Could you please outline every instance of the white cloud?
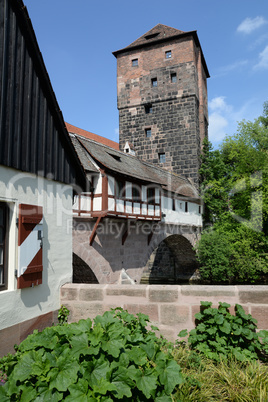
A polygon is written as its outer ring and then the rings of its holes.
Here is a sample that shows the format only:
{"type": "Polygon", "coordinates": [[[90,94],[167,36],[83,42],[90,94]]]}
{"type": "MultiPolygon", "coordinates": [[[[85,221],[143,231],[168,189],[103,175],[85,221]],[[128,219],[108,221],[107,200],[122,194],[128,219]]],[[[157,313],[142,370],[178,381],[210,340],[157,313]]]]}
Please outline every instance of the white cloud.
{"type": "Polygon", "coordinates": [[[228,104],[225,96],[220,96],[212,98],[208,103],[209,111],[209,125],[208,129],[209,139],[214,146],[218,146],[227,135],[232,135],[236,133],[237,127],[237,123],[243,120],[243,119],[250,120],[255,117],[255,111],[254,106],[255,100],[253,99],[248,100],[243,104],[238,107],[228,104]]]}
{"type": "Polygon", "coordinates": [[[219,96],[212,99],[208,104],[209,107],[212,112],[217,111],[219,112],[220,111],[230,112],[232,108],[231,106],[226,103],[225,98],[227,97],[223,96],[219,96]]]}
{"type": "Polygon", "coordinates": [[[254,69],[268,69],[268,44],[264,49],[259,55],[259,61],[254,67],[254,69]]]}
{"type": "Polygon", "coordinates": [[[225,131],[228,125],[228,120],[222,115],[219,113],[215,112],[209,115],[209,140],[213,143],[218,143],[222,141],[226,135],[226,131],[225,131]]]}
{"type": "Polygon", "coordinates": [[[242,21],[242,23],[238,26],[237,31],[245,34],[249,34],[255,30],[259,28],[263,25],[267,23],[267,22],[262,16],[258,16],[254,18],[249,18],[249,17],[242,21]]]}

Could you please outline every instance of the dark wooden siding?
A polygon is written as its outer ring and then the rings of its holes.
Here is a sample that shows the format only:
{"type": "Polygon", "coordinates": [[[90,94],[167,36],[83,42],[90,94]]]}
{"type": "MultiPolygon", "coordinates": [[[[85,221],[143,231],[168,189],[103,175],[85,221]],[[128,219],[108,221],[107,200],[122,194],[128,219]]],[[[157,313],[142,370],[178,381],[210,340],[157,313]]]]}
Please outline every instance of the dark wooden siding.
{"type": "Polygon", "coordinates": [[[74,150],[67,132],[61,112],[59,108],[43,61],[27,11],[21,0],[0,0],[0,164],[27,172],[33,173],[65,183],[74,183],[84,186],[84,172],[74,150]]]}

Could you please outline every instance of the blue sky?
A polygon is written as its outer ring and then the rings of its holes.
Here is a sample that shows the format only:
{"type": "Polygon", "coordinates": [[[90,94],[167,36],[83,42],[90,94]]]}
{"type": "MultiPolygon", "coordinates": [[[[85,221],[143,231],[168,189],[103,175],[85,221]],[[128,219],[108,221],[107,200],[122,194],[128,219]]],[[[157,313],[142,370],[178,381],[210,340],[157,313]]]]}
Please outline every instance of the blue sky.
{"type": "Polygon", "coordinates": [[[173,0],[137,0],[133,2],[125,0],[102,0],[98,1],[86,0],[24,0],[28,10],[54,91],[65,120],[74,125],[118,142],[118,119],[116,85],[116,59],[111,52],[125,47],[159,23],[185,31],[197,30],[199,38],[211,77],[208,80],[209,120],[209,138],[216,148],[226,134],[231,135],[235,133],[238,121],[243,119],[252,120],[262,114],[263,104],[268,98],[268,0],[225,0],[189,0],[185,1],[173,0]]]}

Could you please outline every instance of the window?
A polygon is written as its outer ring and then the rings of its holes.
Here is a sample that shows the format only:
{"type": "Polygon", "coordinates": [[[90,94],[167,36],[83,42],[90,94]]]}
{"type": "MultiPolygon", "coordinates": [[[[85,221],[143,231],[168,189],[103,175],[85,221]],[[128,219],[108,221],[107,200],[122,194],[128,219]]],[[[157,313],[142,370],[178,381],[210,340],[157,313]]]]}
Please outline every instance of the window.
{"type": "Polygon", "coordinates": [[[155,33],[149,34],[145,36],[146,41],[147,40],[157,37],[160,33],[161,32],[157,32],[155,33]]]}
{"type": "Polygon", "coordinates": [[[188,212],[188,202],[185,202],[185,212],[188,212]]]}
{"type": "Polygon", "coordinates": [[[124,198],[125,196],[125,182],[121,180],[116,180],[115,185],[115,194],[116,198],[124,198]]]}
{"type": "Polygon", "coordinates": [[[165,163],[166,162],[166,158],[165,153],[159,153],[158,155],[159,159],[159,163],[165,163]]]}
{"type": "Polygon", "coordinates": [[[176,211],[176,206],[175,199],[172,199],[172,210],[175,211],[176,211]]]}
{"type": "Polygon", "coordinates": [[[152,78],[151,83],[152,83],[152,87],[157,87],[157,78],[152,78]]]}
{"type": "Polygon", "coordinates": [[[201,206],[198,207],[199,213],[200,215],[201,213],[201,206]]]}
{"type": "Polygon", "coordinates": [[[6,204],[2,202],[0,202],[0,290],[3,290],[7,288],[7,252],[6,254],[7,248],[7,221],[8,209],[6,204]]]}
{"type": "Polygon", "coordinates": [[[150,138],[152,133],[151,130],[151,128],[147,128],[146,130],[145,128],[145,134],[147,138],[150,138]]]}
{"type": "Polygon", "coordinates": [[[132,197],[133,201],[139,202],[141,198],[141,191],[140,187],[136,184],[132,184],[132,197]]]}
{"type": "Polygon", "coordinates": [[[138,59],[133,59],[132,61],[132,65],[133,67],[138,66],[138,59]]]}
{"type": "Polygon", "coordinates": [[[149,104],[145,105],[145,113],[148,114],[152,113],[152,104],[149,104]]]}
{"type": "Polygon", "coordinates": [[[170,50],[168,51],[166,51],[165,54],[166,59],[168,59],[172,57],[172,54],[170,50]]]}
{"type": "Polygon", "coordinates": [[[153,188],[148,188],[147,191],[147,200],[148,204],[154,204],[155,202],[155,189],[153,188]]]}
{"type": "Polygon", "coordinates": [[[172,83],[176,83],[177,81],[177,74],[175,73],[171,73],[171,81],[172,83]]]}

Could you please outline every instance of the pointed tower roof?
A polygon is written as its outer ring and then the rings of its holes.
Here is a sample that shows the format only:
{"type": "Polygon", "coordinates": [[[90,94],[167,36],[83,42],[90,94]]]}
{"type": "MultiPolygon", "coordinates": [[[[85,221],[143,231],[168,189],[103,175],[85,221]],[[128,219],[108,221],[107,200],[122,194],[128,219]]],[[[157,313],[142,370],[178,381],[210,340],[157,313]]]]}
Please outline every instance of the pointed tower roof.
{"type": "Polygon", "coordinates": [[[161,24],[157,24],[157,25],[126,47],[119,50],[113,52],[113,55],[116,57],[120,54],[130,51],[135,50],[140,48],[167,41],[171,39],[187,37],[191,36],[194,40],[197,47],[199,47],[201,51],[202,59],[207,76],[208,77],[210,76],[207,67],[202,50],[197,34],[197,31],[183,31],[161,24]]]}

